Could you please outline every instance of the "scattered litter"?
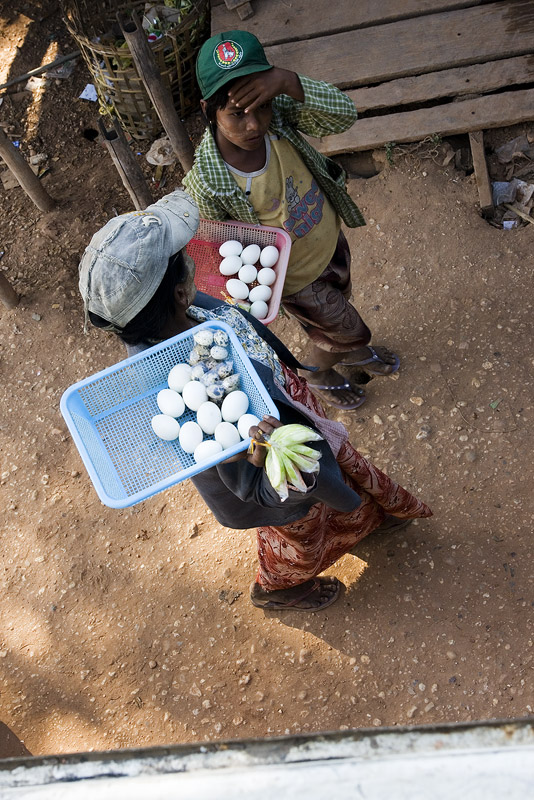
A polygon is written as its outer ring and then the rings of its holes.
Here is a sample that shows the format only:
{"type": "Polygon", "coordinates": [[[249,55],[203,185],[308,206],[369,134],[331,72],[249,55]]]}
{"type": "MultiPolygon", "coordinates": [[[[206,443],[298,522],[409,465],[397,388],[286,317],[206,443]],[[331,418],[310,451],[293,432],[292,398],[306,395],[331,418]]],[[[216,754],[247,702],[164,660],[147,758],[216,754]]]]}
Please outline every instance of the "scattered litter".
{"type": "Polygon", "coordinates": [[[20,185],[14,175],[9,170],[5,170],[0,173],[0,179],[4,190],[9,190],[20,186],[20,185]]]}
{"type": "Polygon", "coordinates": [[[175,154],[170,141],[167,137],[162,137],[162,138],[155,140],[146,154],[146,159],[150,164],[158,166],[161,165],[172,165],[176,160],[176,154],[175,154]]]}
{"type": "Polygon", "coordinates": [[[512,140],[497,148],[496,147],[495,153],[500,163],[504,164],[512,161],[514,157],[520,156],[531,149],[531,145],[526,136],[522,135],[512,140]]]}
{"type": "Polygon", "coordinates": [[[12,143],[14,147],[20,148],[20,140],[13,140],[12,143]]]}
{"type": "Polygon", "coordinates": [[[65,79],[69,78],[72,74],[76,66],[77,60],[73,59],[56,66],[49,70],[45,73],[46,77],[56,79],[65,79]]]}
{"type": "Polygon", "coordinates": [[[496,410],[499,405],[501,401],[501,399],[497,399],[497,400],[490,402],[489,405],[493,410],[496,410]]]}
{"type": "Polygon", "coordinates": [[[97,101],[97,95],[96,90],[93,84],[87,84],[82,92],[79,96],[80,100],[81,99],[89,100],[95,102],[97,101]]]}
{"type": "Polygon", "coordinates": [[[508,230],[518,227],[518,220],[516,219],[503,219],[502,222],[503,229],[508,230]]]}
{"type": "Polygon", "coordinates": [[[24,87],[25,91],[35,92],[41,90],[45,87],[47,80],[45,77],[32,76],[26,83],[24,87]]]}

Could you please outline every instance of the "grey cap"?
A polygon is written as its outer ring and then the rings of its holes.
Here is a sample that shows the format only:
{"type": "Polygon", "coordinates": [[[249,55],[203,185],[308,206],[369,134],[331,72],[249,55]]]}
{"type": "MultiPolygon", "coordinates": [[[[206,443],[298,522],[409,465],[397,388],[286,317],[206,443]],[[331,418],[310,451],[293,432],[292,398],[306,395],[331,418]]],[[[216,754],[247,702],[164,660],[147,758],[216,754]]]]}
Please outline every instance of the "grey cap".
{"type": "Polygon", "coordinates": [[[93,236],[82,257],[79,267],[79,288],[84,302],[86,317],[91,312],[107,320],[115,327],[121,329],[145,307],[155,293],[161,282],[167,268],[169,258],[187,245],[197,230],[199,219],[198,208],[190,196],[181,190],[176,190],[148,207],[143,211],[135,211],[113,218],[93,236]]]}

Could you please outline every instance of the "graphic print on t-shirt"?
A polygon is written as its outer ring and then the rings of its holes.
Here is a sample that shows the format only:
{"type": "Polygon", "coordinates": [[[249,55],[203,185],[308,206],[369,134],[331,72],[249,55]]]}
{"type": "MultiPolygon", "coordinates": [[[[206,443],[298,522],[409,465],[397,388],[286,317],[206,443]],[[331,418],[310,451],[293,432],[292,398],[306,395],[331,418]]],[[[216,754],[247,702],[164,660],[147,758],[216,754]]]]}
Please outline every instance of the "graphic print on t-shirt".
{"type": "Polygon", "coordinates": [[[321,221],[323,215],[324,197],[314,178],[311,182],[311,186],[302,199],[300,197],[297,189],[294,185],[292,176],[286,177],[286,199],[289,213],[289,217],[283,222],[284,229],[289,233],[293,233],[296,237],[300,238],[304,236],[316,225],[321,221]]]}

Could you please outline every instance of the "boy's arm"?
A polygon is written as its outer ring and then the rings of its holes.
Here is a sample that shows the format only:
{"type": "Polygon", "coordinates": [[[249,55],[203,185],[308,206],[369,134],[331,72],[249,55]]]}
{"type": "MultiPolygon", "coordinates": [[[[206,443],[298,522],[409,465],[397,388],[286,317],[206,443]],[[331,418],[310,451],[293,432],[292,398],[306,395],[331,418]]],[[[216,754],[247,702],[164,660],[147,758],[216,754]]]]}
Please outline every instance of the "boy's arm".
{"type": "Polygon", "coordinates": [[[229,92],[230,102],[247,113],[259,106],[276,98],[276,111],[281,114],[285,123],[311,136],[319,137],[342,132],[350,128],[357,118],[356,108],[348,96],[332,85],[322,81],[317,81],[274,66],[272,69],[250,75],[237,80],[229,92]]]}
{"type": "Polygon", "coordinates": [[[285,123],[310,136],[319,137],[339,133],[349,129],[357,119],[357,110],[349,96],[331,84],[300,75],[299,79],[304,93],[304,103],[299,103],[287,96],[280,96],[276,102],[276,109],[281,115],[285,123]]]}

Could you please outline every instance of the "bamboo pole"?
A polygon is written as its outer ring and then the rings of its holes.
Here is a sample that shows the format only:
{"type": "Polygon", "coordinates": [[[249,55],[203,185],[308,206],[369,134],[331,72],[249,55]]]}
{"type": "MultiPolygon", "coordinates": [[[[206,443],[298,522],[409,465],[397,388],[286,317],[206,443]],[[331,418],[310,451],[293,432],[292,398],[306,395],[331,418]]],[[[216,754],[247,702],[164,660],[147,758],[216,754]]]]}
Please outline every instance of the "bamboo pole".
{"type": "Polygon", "coordinates": [[[0,301],[9,309],[15,308],[19,301],[19,297],[5,276],[0,272],[0,301]]]}
{"type": "Polygon", "coordinates": [[[154,201],[141,169],[128,144],[118,121],[114,119],[114,126],[113,130],[107,130],[103,120],[99,119],[98,124],[107,148],[121,178],[124,186],[127,190],[137,210],[143,210],[154,201]]]}
{"type": "Polygon", "coordinates": [[[189,171],[193,164],[194,156],[194,149],[187,133],[177,114],[170,89],[163,83],[159,70],[152,53],[144,31],[139,23],[138,15],[133,11],[131,22],[124,20],[118,12],[117,17],[137,70],[143,82],[144,86],[175,152],[185,172],[189,171]]]}
{"type": "Polygon", "coordinates": [[[46,191],[34,173],[21,154],[8,138],[0,127],[0,155],[23,189],[38,208],[44,212],[49,212],[56,206],[56,202],[46,191]]]}

